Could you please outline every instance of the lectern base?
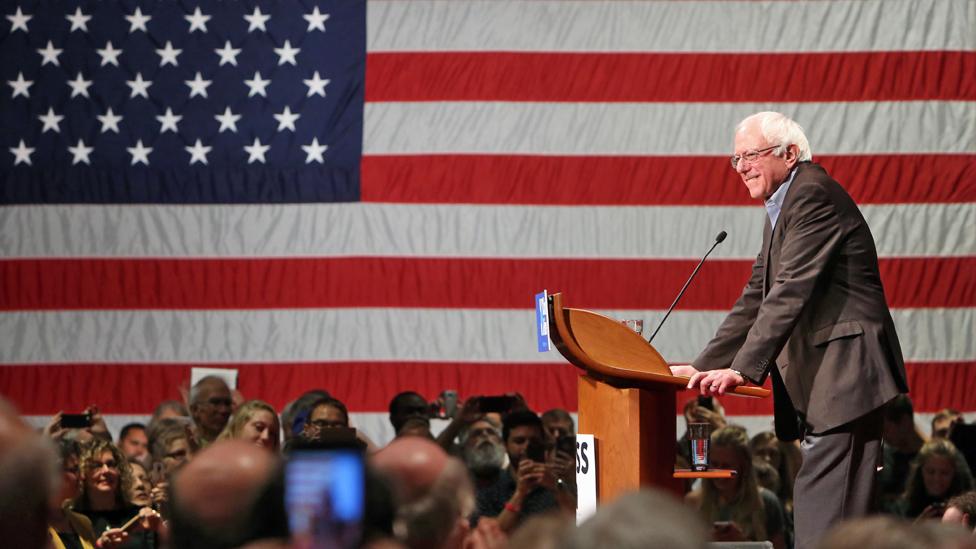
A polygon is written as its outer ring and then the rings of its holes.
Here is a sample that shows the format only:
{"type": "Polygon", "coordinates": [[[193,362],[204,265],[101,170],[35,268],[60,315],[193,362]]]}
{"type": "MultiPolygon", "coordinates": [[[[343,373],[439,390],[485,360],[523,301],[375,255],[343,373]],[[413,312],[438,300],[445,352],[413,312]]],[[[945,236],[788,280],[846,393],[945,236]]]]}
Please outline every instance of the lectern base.
{"type": "Polygon", "coordinates": [[[618,388],[587,376],[581,376],[578,383],[579,399],[579,433],[594,434],[597,444],[597,495],[599,503],[606,503],[625,493],[647,486],[669,491],[679,497],[683,495],[683,483],[674,477],[676,451],[675,392],[672,387],[664,387],[660,390],[637,388],[618,388]]]}

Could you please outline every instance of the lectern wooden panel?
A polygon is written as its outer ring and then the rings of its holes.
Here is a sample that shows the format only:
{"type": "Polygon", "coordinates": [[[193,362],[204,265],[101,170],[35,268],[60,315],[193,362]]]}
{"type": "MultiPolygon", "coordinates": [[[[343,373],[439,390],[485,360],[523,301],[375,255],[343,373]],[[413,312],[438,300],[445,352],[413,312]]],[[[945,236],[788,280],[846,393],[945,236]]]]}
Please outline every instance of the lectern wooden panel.
{"type": "Polygon", "coordinates": [[[595,435],[597,442],[597,491],[600,502],[609,501],[640,486],[648,485],[671,491],[678,495],[682,494],[682,482],[672,476],[675,463],[675,391],[668,389],[655,390],[634,388],[618,388],[583,375],[579,381],[579,432],[595,435]]]}
{"type": "MultiPolygon", "coordinates": [[[[674,476],[676,429],[676,392],[685,388],[689,378],[673,376],[665,360],[650,343],[618,321],[590,311],[562,307],[562,295],[556,292],[549,299],[550,337],[562,355],[586,374],[579,378],[579,432],[595,435],[597,442],[598,501],[606,502],[625,492],[635,490],[642,486],[652,486],[681,494],[681,484],[674,476]]],[[[770,391],[756,387],[738,387],[733,393],[747,396],[766,397],[770,391]]]]}

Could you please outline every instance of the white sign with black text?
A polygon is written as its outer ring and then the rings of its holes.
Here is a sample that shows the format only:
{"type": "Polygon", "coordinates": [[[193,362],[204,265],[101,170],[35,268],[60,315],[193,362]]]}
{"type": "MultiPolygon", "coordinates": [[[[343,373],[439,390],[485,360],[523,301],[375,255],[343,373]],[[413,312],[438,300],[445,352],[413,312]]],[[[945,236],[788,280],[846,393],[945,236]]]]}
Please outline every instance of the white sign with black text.
{"type": "Polygon", "coordinates": [[[594,435],[578,434],[576,438],[577,444],[576,464],[577,498],[577,525],[581,524],[597,511],[597,473],[595,439],[594,435]]]}

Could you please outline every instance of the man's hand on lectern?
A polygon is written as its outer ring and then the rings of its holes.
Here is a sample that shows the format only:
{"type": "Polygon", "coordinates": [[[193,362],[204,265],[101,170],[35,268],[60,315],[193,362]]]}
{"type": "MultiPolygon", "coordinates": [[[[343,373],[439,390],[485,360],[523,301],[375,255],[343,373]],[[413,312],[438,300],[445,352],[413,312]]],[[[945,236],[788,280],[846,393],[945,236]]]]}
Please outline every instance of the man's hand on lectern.
{"type": "Polygon", "coordinates": [[[691,377],[695,374],[700,372],[691,365],[671,365],[670,369],[673,376],[686,377],[691,377]]]}
{"type": "Polygon", "coordinates": [[[746,380],[739,374],[730,369],[722,369],[699,372],[692,375],[687,386],[690,389],[698,388],[702,396],[719,396],[723,395],[728,391],[745,384],[746,380]]]}

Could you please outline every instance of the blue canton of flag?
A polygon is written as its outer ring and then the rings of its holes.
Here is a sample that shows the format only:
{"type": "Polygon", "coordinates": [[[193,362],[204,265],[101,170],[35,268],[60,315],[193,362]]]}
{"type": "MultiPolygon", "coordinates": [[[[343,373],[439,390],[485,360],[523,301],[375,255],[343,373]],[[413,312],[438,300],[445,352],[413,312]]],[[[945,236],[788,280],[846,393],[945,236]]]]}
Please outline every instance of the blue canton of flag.
{"type": "Polygon", "coordinates": [[[0,203],[279,203],[353,201],[359,200],[365,68],[365,1],[175,1],[171,0],[71,1],[26,0],[4,3],[0,35],[0,203]]]}

